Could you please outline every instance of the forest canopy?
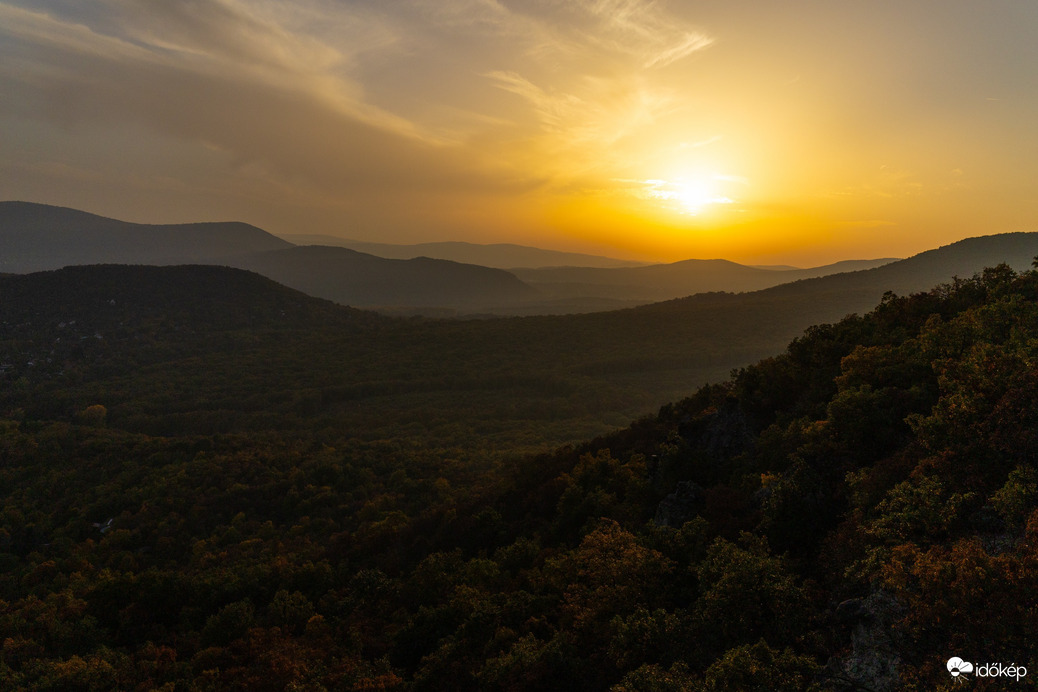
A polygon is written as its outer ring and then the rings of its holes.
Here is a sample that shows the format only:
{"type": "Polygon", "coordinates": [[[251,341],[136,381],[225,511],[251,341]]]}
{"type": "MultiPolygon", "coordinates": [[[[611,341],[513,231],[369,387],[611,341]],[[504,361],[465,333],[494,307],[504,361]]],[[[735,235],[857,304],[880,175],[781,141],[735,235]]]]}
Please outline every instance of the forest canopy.
{"type": "MultiPolygon", "coordinates": [[[[269,411],[279,395],[256,377],[238,383],[219,429],[206,429],[219,407],[189,407],[180,393],[204,391],[209,378],[233,384],[242,342],[213,325],[179,323],[173,313],[118,316],[102,339],[75,339],[58,367],[0,372],[0,684],[6,689],[67,690],[499,690],[952,689],[948,658],[1035,666],[1038,575],[1038,274],[999,266],[917,295],[887,295],[871,313],[812,327],[784,350],[610,434],[540,454],[425,444],[402,417],[385,424],[401,434],[364,437],[321,416],[328,392],[292,393],[290,426],[269,411]],[[135,415],[105,393],[133,384],[135,415]]],[[[3,353],[21,353],[53,338],[49,322],[4,317],[3,353]]],[[[249,314],[256,353],[294,328],[265,322],[283,309],[273,302],[249,314]]],[[[336,330],[397,329],[359,313],[334,319],[336,330]]],[[[416,399],[414,410],[429,420],[442,415],[416,399]]],[[[298,359],[299,376],[320,364],[298,359]]]]}

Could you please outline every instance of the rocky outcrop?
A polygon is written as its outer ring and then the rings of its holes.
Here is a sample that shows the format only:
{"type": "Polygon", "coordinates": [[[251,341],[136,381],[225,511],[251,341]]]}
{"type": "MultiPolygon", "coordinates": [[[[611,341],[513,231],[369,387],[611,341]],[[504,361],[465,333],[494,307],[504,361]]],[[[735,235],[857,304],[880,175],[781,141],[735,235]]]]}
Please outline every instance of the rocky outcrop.
{"type": "Polygon", "coordinates": [[[731,401],[722,405],[715,411],[693,420],[683,421],[679,426],[679,434],[692,446],[707,452],[711,457],[720,461],[726,461],[747,451],[752,447],[754,439],[752,426],[744,413],[735,402],[731,401]]]}
{"type": "Polygon", "coordinates": [[[674,493],[667,495],[659,504],[653,521],[658,526],[666,526],[679,528],[698,514],[704,504],[705,496],[703,489],[691,481],[678,482],[677,488],[674,493]]]}
{"type": "Polygon", "coordinates": [[[868,690],[872,692],[884,692],[898,688],[898,669],[900,661],[898,636],[893,626],[899,617],[903,609],[893,596],[884,590],[875,590],[865,598],[850,599],[839,604],[835,610],[834,618],[839,626],[850,628],[850,651],[844,655],[830,660],[823,673],[827,684],[838,690],[868,690]]]}

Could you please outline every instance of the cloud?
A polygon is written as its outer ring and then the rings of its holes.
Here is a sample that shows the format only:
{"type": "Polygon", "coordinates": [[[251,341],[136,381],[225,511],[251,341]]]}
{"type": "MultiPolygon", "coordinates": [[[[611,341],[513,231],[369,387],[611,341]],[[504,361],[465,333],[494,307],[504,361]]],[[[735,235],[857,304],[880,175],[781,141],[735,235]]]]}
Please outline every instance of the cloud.
{"type": "Polygon", "coordinates": [[[493,72],[486,75],[500,88],[518,95],[530,104],[544,129],[556,135],[561,143],[571,147],[590,145],[599,147],[611,145],[637,128],[650,125],[673,107],[674,100],[668,93],[650,88],[635,78],[616,78],[611,80],[589,76],[569,85],[567,90],[546,90],[516,72],[493,72]]]}
{"type": "MultiPolygon", "coordinates": [[[[97,33],[84,24],[62,20],[46,13],[0,3],[0,35],[5,37],[3,44],[6,53],[27,50],[37,54],[58,51],[114,60],[150,60],[153,56],[145,49],[114,37],[97,33]]],[[[3,70],[11,76],[16,71],[9,66],[3,70]]],[[[27,67],[24,61],[17,66],[21,68],[27,67]]]]}
{"type": "MultiPolygon", "coordinates": [[[[347,67],[358,52],[393,41],[389,31],[366,18],[362,22],[351,13],[315,16],[301,3],[289,22],[280,4],[259,2],[246,3],[235,0],[187,0],[183,2],[148,2],[146,11],[141,11],[141,3],[128,0],[103,0],[109,12],[84,24],[77,18],[5,9],[4,14],[21,19],[4,28],[9,32],[27,37],[26,27],[32,26],[31,38],[43,52],[44,61],[83,56],[108,59],[112,64],[161,67],[183,74],[193,74],[202,79],[232,79],[320,101],[344,114],[377,126],[415,137],[424,135],[415,124],[372,105],[365,98],[363,85],[349,75],[347,67]],[[322,20],[340,32],[338,45],[329,44],[307,30],[322,20]],[[362,24],[363,28],[344,33],[343,26],[362,24]]],[[[65,69],[75,65],[66,59],[65,69]]]]}
{"type": "Polygon", "coordinates": [[[348,61],[344,54],[310,36],[292,33],[266,15],[231,0],[201,0],[180,4],[155,3],[158,9],[135,17],[123,0],[111,1],[111,13],[90,27],[74,20],[0,4],[0,51],[20,62],[18,69],[4,70],[4,78],[38,101],[37,114],[68,125],[140,122],[166,135],[198,141],[222,150],[240,162],[261,161],[287,175],[332,188],[345,184],[369,186],[388,181],[428,186],[455,183],[465,174],[420,126],[366,101],[361,83],[335,71],[348,61]]]}
{"type": "Polygon", "coordinates": [[[423,124],[421,116],[404,117],[399,110],[378,105],[369,93],[376,86],[368,66],[373,56],[405,56],[413,70],[421,76],[424,62],[454,58],[465,62],[494,61],[490,69],[443,77],[469,81],[453,95],[440,94],[441,106],[457,113],[473,109],[472,122],[485,124],[501,120],[480,110],[481,104],[469,97],[480,74],[491,75],[500,85],[524,96],[542,120],[557,126],[560,119],[576,120],[584,108],[596,119],[605,108],[619,107],[637,115],[666,101],[642,83],[631,97],[619,100],[610,82],[618,78],[630,85],[637,70],[669,64],[709,44],[709,38],[667,18],[657,3],[640,0],[583,0],[566,19],[550,6],[532,3],[512,9],[494,0],[452,0],[390,4],[312,0],[291,4],[260,0],[185,0],[178,2],[99,0],[88,12],[76,3],[44,2],[41,10],[0,3],[1,32],[7,53],[30,58],[19,65],[20,77],[54,78],[57,72],[90,82],[101,81],[79,68],[78,60],[86,59],[120,71],[150,69],[207,79],[231,79],[312,100],[378,128],[439,144],[457,140],[423,124]],[[596,69],[603,52],[608,54],[607,70],[596,69]],[[29,62],[39,62],[35,69],[24,70],[29,62]]]}
{"type": "Polygon", "coordinates": [[[107,178],[113,191],[126,188],[126,175],[166,185],[185,199],[205,186],[207,196],[285,197],[342,208],[375,220],[391,202],[395,210],[463,204],[474,195],[493,196],[551,186],[559,190],[595,170],[613,165],[621,154],[606,150],[681,107],[673,91],[656,78],[662,69],[710,43],[703,34],[669,17],[658,3],[465,0],[377,2],[373,0],[302,0],[290,4],[268,0],[97,0],[88,4],[66,0],[0,1],[0,90],[8,96],[0,106],[0,144],[12,152],[7,175],[19,169],[58,188],[79,181],[99,190],[107,178]],[[82,139],[74,161],[46,132],[47,126],[82,139]],[[155,155],[125,156],[128,149],[155,155]],[[94,169],[95,176],[69,175],[94,169]]]}
{"type": "Polygon", "coordinates": [[[711,44],[712,40],[701,31],[668,14],[661,4],[644,0],[583,0],[562,4],[532,3],[523,6],[525,13],[513,12],[512,21],[519,21],[524,31],[515,33],[527,44],[518,52],[525,58],[508,69],[492,69],[482,73],[494,87],[522,98],[512,111],[512,119],[520,128],[527,127],[526,149],[539,152],[543,161],[554,161],[550,175],[558,188],[572,187],[582,176],[610,175],[633,164],[631,148],[624,148],[625,141],[643,137],[663,120],[688,107],[688,95],[675,91],[661,69],[711,44]]]}
{"type": "Polygon", "coordinates": [[[714,40],[703,32],[687,26],[666,13],[658,3],[650,0],[582,0],[578,3],[596,22],[585,35],[589,41],[634,56],[644,68],[663,67],[711,44],[714,40]]]}

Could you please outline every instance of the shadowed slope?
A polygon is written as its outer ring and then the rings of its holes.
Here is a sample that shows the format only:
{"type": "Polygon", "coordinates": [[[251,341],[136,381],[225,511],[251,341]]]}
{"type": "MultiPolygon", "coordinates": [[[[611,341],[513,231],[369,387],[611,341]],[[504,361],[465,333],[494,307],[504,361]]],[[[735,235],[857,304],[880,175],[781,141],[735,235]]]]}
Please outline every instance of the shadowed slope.
{"type": "Polygon", "coordinates": [[[537,293],[513,275],[502,270],[422,257],[409,260],[385,259],[343,248],[320,246],[304,246],[246,256],[230,260],[229,264],[254,271],[309,294],[359,307],[392,307],[396,306],[443,307],[477,309],[482,306],[507,304],[534,297],[537,293]]]}

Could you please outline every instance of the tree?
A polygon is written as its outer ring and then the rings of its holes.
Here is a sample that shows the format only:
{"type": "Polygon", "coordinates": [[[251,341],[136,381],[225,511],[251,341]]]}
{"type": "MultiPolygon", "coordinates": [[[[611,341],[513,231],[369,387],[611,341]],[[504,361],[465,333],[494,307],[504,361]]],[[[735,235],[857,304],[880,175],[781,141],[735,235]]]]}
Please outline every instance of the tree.
{"type": "Polygon", "coordinates": [[[788,648],[782,651],[774,650],[762,638],[758,643],[732,648],[707,669],[702,683],[696,688],[698,692],[726,692],[730,690],[738,690],[748,692],[798,692],[807,688],[809,682],[820,666],[810,657],[796,654],[788,648]]]}
{"type": "Polygon", "coordinates": [[[697,569],[702,594],[694,606],[698,634],[706,652],[715,655],[727,649],[754,641],[760,637],[777,644],[792,643],[808,618],[808,600],[782,559],[771,555],[766,539],[743,533],[740,546],[719,537],[709,548],[706,557],[697,569]]]}

